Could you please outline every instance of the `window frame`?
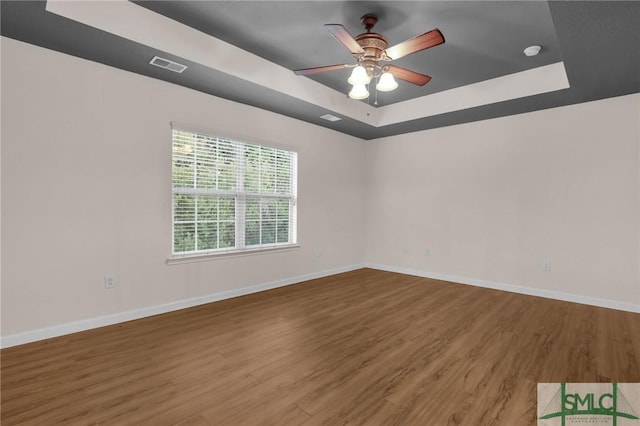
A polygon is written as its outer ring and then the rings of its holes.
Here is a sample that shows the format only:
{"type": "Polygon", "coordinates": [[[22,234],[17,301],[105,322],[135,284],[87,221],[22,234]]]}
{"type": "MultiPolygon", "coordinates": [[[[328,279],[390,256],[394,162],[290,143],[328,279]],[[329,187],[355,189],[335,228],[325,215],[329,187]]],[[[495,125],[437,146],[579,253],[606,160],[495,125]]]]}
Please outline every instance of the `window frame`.
{"type": "MultiPolygon", "coordinates": [[[[297,237],[297,197],[298,153],[293,149],[248,141],[244,138],[239,138],[215,135],[219,132],[196,129],[190,126],[178,125],[171,123],[171,226],[170,255],[167,260],[168,264],[184,261],[197,261],[223,257],[251,255],[255,254],[278,251],[286,251],[298,248],[297,237]],[[210,195],[223,197],[227,196],[234,197],[235,203],[234,220],[235,235],[234,246],[202,250],[174,251],[176,247],[175,238],[176,227],[175,198],[176,194],[210,195]],[[174,147],[176,132],[185,132],[202,137],[217,140],[216,145],[223,141],[233,145],[236,153],[236,169],[235,190],[225,190],[197,187],[197,178],[194,178],[194,184],[193,188],[183,187],[175,187],[175,178],[173,171],[176,158],[174,147]],[[290,164],[287,182],[289,193],[278,192],[276,188],[273,193],[262,191],[258,187],[258,192],[249,192],[245,185],[245,178],[249,174],[246,166],[247,152],[248,147],[254,147],[261,151],[265,149],[276,155],[281,152],[286,152],[290,164]],[[261,203],[266,199],[288,200],[287,237],[287,242],[278,242],[278,221],[275,220],[274,242],[262,243],[262,228],[260,228],[260,240],[258,244],[246,245],[247,219],[247,199],[256,199],[261,203]]],[[[266,220],[263,216],[261,204],[258,221],[261,227],[266,220]]],[[[196,209],[193,213],[194,230],[199,222],[196,209]]],[[[194,176],[198,176],[197,163],[193,170],[194,176]]],[[[277,164],[274,168],[274,174],[278,171],[277,164]]],[[[199,237],[195,234],[196,242],[199,237]]]]}

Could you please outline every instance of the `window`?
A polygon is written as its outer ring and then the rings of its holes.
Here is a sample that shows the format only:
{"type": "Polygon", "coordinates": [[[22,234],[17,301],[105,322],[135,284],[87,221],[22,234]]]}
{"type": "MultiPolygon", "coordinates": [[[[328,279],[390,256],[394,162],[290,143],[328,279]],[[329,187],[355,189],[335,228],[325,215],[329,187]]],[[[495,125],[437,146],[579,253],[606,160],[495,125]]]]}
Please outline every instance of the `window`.
{"type": "Polygon", "coordinates": [[[297,154],[287,150],[235,141],[173,128],[172,141],[172,193],[173,255],[183,255],[238,251],[296,244],[296,190],[297,154]]]}

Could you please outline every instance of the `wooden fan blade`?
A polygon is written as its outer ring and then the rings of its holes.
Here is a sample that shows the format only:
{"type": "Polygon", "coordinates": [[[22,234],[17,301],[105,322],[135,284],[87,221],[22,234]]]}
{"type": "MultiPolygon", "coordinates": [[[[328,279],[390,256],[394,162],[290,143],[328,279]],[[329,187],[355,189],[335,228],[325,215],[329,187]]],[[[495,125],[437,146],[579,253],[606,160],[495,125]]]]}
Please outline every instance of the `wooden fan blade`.
{"type": "Polygon", "coordinates": [[[295,70],[293,71],[297,75],[308,75],[325,72],[341,69],[349,68],[354,65],[342,64],[327,66],[295,70]]]}
{"type": "Polygon", "coordinates": [[[364,50],[353,37],[342,25],[338,24],[326,24],[324,25],[332,36],[354,55],[364,54],[364,50]]]}
{"type": "Polygon", "coordinates": [[[392,60],[394,60],[419,51],[436,46],[445,42],[443,35],[437,28],[433,30],[400,43],[386,49],[385,54],[392,60]]]}
{"type": "Polygon", "coordinates": [[[427,83],[431,80],[431,77],[427,75],[418,73],[404,68],[392,65],[388,65],[389,72],[396,78],[421,86],[425,85],[427,83]]]}

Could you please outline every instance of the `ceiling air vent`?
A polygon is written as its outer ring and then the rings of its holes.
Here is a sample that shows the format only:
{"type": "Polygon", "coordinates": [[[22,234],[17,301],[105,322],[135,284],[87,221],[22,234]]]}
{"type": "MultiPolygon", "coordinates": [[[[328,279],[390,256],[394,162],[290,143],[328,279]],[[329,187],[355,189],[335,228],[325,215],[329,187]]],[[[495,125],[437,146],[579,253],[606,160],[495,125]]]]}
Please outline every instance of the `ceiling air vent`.
{"type": "Polygon", "coordinates": [[[335,116],[330,114],[326,114],[319,117],[321,118],[330,121],[334,122],[337,121],[341,120],[341,118],[335,116]]]}
{"type": "Polygon", "coordinates": [[[152,65],[169,70],[174,72],[181,73],[188,67],[179,63],[155,56],[149,63],[152,65]]]}

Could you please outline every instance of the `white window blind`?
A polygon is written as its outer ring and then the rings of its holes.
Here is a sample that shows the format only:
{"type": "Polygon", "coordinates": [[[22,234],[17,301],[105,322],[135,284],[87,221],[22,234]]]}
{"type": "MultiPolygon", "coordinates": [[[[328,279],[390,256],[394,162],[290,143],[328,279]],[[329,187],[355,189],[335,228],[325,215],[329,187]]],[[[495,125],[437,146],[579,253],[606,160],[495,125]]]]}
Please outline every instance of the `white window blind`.
{"type": "Polygon", "coordinates": [[[296,196],[297,154],[291,151],[236,141],[174,128],[172,140],[172,189],[173,255],[183,255],[234,251],[296,244],[296,196]]]}

